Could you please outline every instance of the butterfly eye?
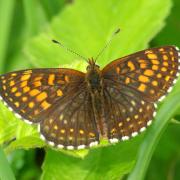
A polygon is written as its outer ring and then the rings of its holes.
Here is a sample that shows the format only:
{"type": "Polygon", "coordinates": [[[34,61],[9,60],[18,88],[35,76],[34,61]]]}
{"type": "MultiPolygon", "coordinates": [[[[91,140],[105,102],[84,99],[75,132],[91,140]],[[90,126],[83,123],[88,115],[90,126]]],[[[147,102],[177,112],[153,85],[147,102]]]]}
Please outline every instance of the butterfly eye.
{"type": "Polygon", "coordinates": [[[101,67],[99,65],[95,65],[95,67],[99,69],[101,67]]]}
{"type": "Polygon", "coordinates": [[[88,72],[91,68],[90,65],[88,65],[86,69],[88,72]]]}

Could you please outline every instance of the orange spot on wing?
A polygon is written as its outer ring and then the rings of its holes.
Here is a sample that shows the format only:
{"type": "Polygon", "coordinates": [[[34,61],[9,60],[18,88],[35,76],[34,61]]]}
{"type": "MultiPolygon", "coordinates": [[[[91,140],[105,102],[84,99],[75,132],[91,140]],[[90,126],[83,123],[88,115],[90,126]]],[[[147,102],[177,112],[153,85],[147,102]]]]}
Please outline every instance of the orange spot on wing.
{"type": "Polygon", "coordinates": [[[91,132],[89,134],[90,137],[95,137],[95,134],[91,132]]]}
{"type": "Polygon", "coordinates": [[[138,81],[145,82],[149,82],[149,78],[143,75],[140,75],[138,79],[140,80],[138,81]]]}
{"type": "Polygon", "coordinates": [[[154,94],[155,92],[152,88],[150,91],[151,94],[154,94]]]}
{"type": "Polygon", "coordinates": [[[170,77],[171,76],[166,76],[165,79],[167,81],[169,81],[170,77]]]}
{"type": "Polygon", "coordinates": [[[20,86],[20,87],[24,87],[27,86],[27,81],[23,81],[20,86]]]}
{"type": "Polygon", "coordinates": [[[157,64],[157,65],[161,63],[157,60],[151,60],[152,64],[157,64]]]}
{"type": "Polygon", "coordinates": [[[34,89],[29,92],[30,96],[35,96],[41,92],[37,89],[34,89]]]}
{"type": "Polygon", "coordinates": [[[11,98],[9,98],[9,101],[13,102],[13,99],[11,98]]]}
{"type": "Polygon", "coordinates": [[[74,132],[74,128],[73,130],[71,127],[70,132],[74,132]]]}
{"type": "Polygon", "coordinates": [[[164,67],[165,66],[168,66],[168,63],[167,62],[163,62],[164,67]]]}
{"type": "Polygon", "coordinates": [[[128,67],[129,67],[132,72],[135,68],[134,64],[130,61],[128,63],[128,67]]]}
{"type": "Polygon", "coordinates": [[[23,94],[20,92],[18,92],[14,95],[17,97],[21,96],[23,94]]]}
{"type": "Polygon", "coordinates": [[[27,70],[22,73],[24,74],[31,74],[32,72],[32,70],[27,70]]]}
{"type": "Polygon", "coordinates": [[[35,102],[31,102],[28,104],[29,108],[33,108],[35,104],[33,103],[35,102]]]}
{"type": "Polygon", "coordinates": [[[65,80],[67,83],[70,82],[69,76],[65,75],[65,80]]]}
{"type": "Polygon", "coordinates": [[[26,75],[22,75],[21,80],[22,81],[28,80],[31,76],[30,74],[24,74],[26,75]]]}
{"type": "Polygon", "coordinates": [[[116,67],[116,73],[119,74],[120,74],[120,67],[116,67]]]}
{"type": "Polygon", "coordinates": [[[158,73],[157,76],[159,78],[163,77],[162,76],[162,74],[158,73]]]}
{"type": "Polygon", "coordinates": [[[48,84],[50,85],[54,85],[55,75],[56,74],[50,74],[48,78],[48,84]]]}
{"type": "Polygon", "coordinates": [[[158,82],[156,81],[152,81],[152,85],[155,86],[159,85],[158,84],[158,82]]]}
{"type": "Polygon", "coordinates": [[[39,102],[47,98],[47,93],[45,92],[43,92],[39,94],[36,98],[37,101],[39,102]]]}
{"type": "Polygon", "coordinates": [[[25,96],[23,98],[22,96],[22,101],[25,102],[29,99],[25,96]]]}
{"type": "Polygon", "coordinates": [[[62,128],[60,132],[63,134],[65,133],[65,130],[63,129],[62,128]]]}
{"type": "Polygon", "coordinates": [[[173,51],[170,51],[170,55],[173,55],[173,51]]]}
{"type": "Polygon", "coordinates": [[[57,130],[58,128],[58,126],[56,125],[54,125],[54,129],[57,130]]]}
{"type": "Polygon", "coordinates": [[[142,84],[140,84],[140,87],[139,85],[138,90],[144,92],[146,89],[146,85],[142,84]]]}
{"type": "Polygon", "coordinates": [[[25,110],[21,109],[21,112],[24,113],[25,113],[25,110]]]}
{"type": "Polygon", "coordinates": [[[84,134],[84,131],[83,130],[79,130],[80,135],[81,134],[84,134]]]}
{"type": "Polygon", "coordinates": [[[13,87],[11,90],[12,94],[13,93],[17,91],[17,87],[13,87]]]}
{"type": "Polygon", "coordinates": [[[34,81],[40,81],[42,78],[42,76],[38,76],[34,78],[34,81]]]}
{"type": "Polygon", "coordinates": [[[39,114],[39,110],[37,108],[34,112],[35,115],[38,115],[39,114]]]}
{"type": "Polygon", "coordinates": [[[156,54],[150,53],[146,55],[148,56],[147,57],[150,59],[157,59],[158,58],[156,54]]]}
{"type": "Polygon", "coordinates": [[[20,106],[19,102],[16,102],[13,104],[17,107],[19,107],[20,106]]]}
{"type": "Polygon", "coordinates": [[[125,83],[128,84],[130,83],[130,78],[128,77],[125,79],[125,83]]]}
{"type": "Polygon", "coordinates": [[[57,96],[62,96],[63,94],[63,93],[59,88],[57,91],[57,96]]]}
{"type": "Polygon", "coordinates": [[[149,69],[148,69],[144,71],[144,75],[151,76],[155,75],[154,74],[154,71],[153,71],[149,69]]]}
{"type": "MultiPolygon", "coordinates": [[[[4,85],[2,86],[3,90],[6,90],[6,86],[4,85]]],[[[12,90],[11,91],[12,93],[12,90]]]]}
{"type": "Polygon", "coordinates": [[[161,71],[166,72],[167,70],[167,68],[163,67],[162,66],[161,71]]]}
{"type": "Polygon", "coordinates": [[[26,86],[23,88],[23,92],[25,93],[29,91],[30,91],[30,87],[26,86]]]}
{"type": "Polygon", "coordinates": [[[165,50],[162,48],[160,48],[159,51],[161,51],[161,52],[165,50]]]}
{"type": "Polygon", "coordinates": [[[10,81],[10,86],[14,86],[15,85],[15,81],[11,80],[13,81],[10,81]]]}
{"type": "Polygon", "coordinates": [[[45,110],[51,106],[52,105],[47,102],[48,101],[43,101],[41,104],[41,107],[45,110]]]}
{"type": "Polygon", "coordinates": [[[140,65],[140,69],[141,67],[142,69],[147,67],[147,64],[145,64],[141,63],[140,65]]]}
{"type": "Polygon", "coordinates": [[[167,55],[163,55],[163,60],[168,60],[168,56],[167,55]]]}
{"type": "Polygon", "coordinates": [[[13,77],[18,75],[16,73],[12,73],[11,76],[13,77]]]}
{"type": "Polygon", "coordinates": [[[146,68],[147,67],[147,63],[146,60],[142,59],[138,60],[139,64],[140,62],[140,67],[142,68],[146,68]]]}
{"type": "Polygon", "coordinates": [[[154,70],[158,70],[158,66],[157,65],[153,65],[152,68],[154,70]]]}
{"type": "Polygon", "coordinates": [[[38,87],[42,85],[41,81],[36,81],[32,84],[34,84],[34,87],[38,87]]]}

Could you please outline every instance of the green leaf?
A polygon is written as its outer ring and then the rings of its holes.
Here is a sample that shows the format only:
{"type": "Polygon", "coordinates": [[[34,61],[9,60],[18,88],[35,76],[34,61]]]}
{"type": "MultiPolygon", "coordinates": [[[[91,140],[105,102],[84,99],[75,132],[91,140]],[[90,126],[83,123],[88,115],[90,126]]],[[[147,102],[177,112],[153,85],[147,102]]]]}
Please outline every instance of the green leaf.
{"type": "MultiPolygon", "coordinates": [[[[10,35],[8,43],[7,55],[5,60],[4,61],[4,70],[5,72],[14,71],[18,69],[28,68],[32,67],[32,66],[23,52],[24,46],[28,40],[36,35],[44,29],[49,22],[51,18],[59,12],[65,5],[65,4],[64,0],[58,1],[60,0],[54,0],[53,2],[49,0],[38,1],[34,0],[28,1],[30,0],[21,0],[23,1],[18,1],[15,3],[14,12],[12,20],[12,30],[10,31],[10,35]]],[[[4,15],[3,18],[4,20],[4,15]]]]}
{"type": "Polygon", "coordinates": [[[79,180],[88,179],[86,180],[93,179],[101,179],[105,180],[114,179],[118,179],[129,172],[132,167],[133,167],[139,143],[142,137],[138,137],[129,141],[120,143],[116,145],[98,148],[93,148],[95,149],[90,150],[89,154],[83,158],[73,157],[68,155],[61,152],[54,151],[49,149],[47,152],[46,158],[43,167],[43,172],[42,179],[46,180],[47,179],[57,179],[60,177],[64,180],[68,180],[73,178],[79,180]]]}
{"type": "Polygon", "coordinates": [[[0,148],[0,179],[5,180],[15,180],[15,177],[11,169],[11,167],[10,167],[5,155],[1,147],[0,148]]]}
{"type": "Polygon", "coordinates": [[[17,120],[12,113],[8,111],[8,110],[2,103],[1,101],[0,104],[0,144],[2,144],[13,139],[15,137],[18,125],[18,121],[17,120]]]}
{"type": "MultiPolygon", "coordinates": [[[[141,1],[137,0],[133,1],[128,0],[124,1],[115,0],[111,1],[96,0],[88,1],[77,0],[71,5],[67,6],[53,21],[51,25],[47,28],[45,33],[43,33],[31,41],[30,41],[26,50],[26,54],[29,56],[29,60],[37,67],[58,67],[64,64],[72,64],[76,60],[83,61],[51,42],[51,39],[57,39],[70,48],[74,49],[81,54],[88,58],[93,56],[95,57],[116,29],[120,27],[122,32],[115,38],[110,47],[109,46],[98,61],[99,64],[104,66],[112,60],[144,48],[148,46],[148,42],[159,32],[164,25],[164,18],[168,15],[171,5],[170,0],[160,1],[141,1]]],[[[83,68],[79,70],[85,69],[83,68]]]]}
{"type": "Polygon", "coordinates": [[[167,18],[167,22],[166,25],[160,33],[155,37],[151,43],[151,45],[155,46],[164,45],[175,45],[179,47],[180,47],[180,40],[179,42],[180,36],[180,24],[179,17],[180,1],[178,0],[173,0],[174,3],[173,6],[170,16],[167,18]]]}

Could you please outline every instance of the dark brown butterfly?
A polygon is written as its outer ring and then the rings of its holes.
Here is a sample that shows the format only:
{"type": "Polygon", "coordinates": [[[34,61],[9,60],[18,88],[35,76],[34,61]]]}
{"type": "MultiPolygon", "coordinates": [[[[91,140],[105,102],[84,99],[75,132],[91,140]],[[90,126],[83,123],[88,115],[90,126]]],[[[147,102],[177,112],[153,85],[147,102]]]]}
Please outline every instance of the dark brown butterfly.
{"type": "Polygon", "coordinates": [[[60,68],[36,69],[23,70],[9,73],[0,76],[0,92],[1,98],[11,111],[14,111],[17,117],[22,119],[27,122],[39,124],[39,129],[42,138],[46,140],[49,144],[59,148],[74,149],[80,149],[93,146],[98,144],[101,138],[108,138],[112,144],[121,140],[127,140],[131,137],[135,136],[140,132],[144,131],[148,125],[150,125],[155,115],[156,102],[164,97],[167,93],[171,91],[173,84],[175,83],[180,71],[179,50],[173,46],[164,46],[162,47],[149,49],[115,60],[106,66],[101,70],[93,59],[89,59],[86,73],[71,69],[60,68]]]}

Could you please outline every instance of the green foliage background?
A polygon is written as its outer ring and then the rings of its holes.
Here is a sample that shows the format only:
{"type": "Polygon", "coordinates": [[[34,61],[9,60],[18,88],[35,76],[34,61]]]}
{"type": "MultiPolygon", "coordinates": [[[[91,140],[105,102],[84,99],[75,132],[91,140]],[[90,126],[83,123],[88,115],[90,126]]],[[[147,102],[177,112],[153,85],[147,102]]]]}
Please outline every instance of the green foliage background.
{"type": "MultiPolygon", "coordinates": [[[[150,47],[172,44],[180,47],[180,2],[177,0],[125,0],[93,0],[89,1],[79,0],[70,1],[66,0],[1,0],[0,5],[0,73],[26,68],[47,67],[69,67],[84,71],[87,64],[80,59],[66,52],[51,42],[51,39],[57,39],[86,57],[91,57],[96,55],[111,35],[113,31],[120,27],[121,31],[98,61],[99,65],[104,66],[112,60],[119,57],[150,47]]],[[[173,90],[163,102],[158,105],[158,113],[152,126],[144,133],[126,142],[121,142],[115,145],[107,145],[107,143],[91,150],[73,151],[58,151],[47,146],[39,137],[36,126],[30,126],[18,119],[1,103],[0,104],[0,179],[59,179],[66,180],[74,178],[80,180],[103,179],[107,180],[126,179],[180,179],[180,121],[180,81],[179,79],[173,90]],[[42,154],[42,150],[39,155],[38,148],[45,148],[45,157],[44,161],[38,159],[42,154]]]]}

